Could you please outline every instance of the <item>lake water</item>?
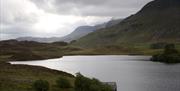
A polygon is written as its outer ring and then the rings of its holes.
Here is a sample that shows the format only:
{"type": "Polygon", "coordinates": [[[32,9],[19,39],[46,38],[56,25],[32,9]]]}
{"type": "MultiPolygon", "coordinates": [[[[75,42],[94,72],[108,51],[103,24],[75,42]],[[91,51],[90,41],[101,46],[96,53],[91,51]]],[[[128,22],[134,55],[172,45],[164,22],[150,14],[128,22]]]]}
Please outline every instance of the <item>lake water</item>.
{"type": "Polygon", "coordinates": [[[47,67],[52,69],[61,70],[70,73],[74,74],[78,72],[79,72],[86,76],[90,77],[94,77],[100,79],[101,81],[108,82],[116,82],[118,87],[118,91],[180,91],[180,64],[172,65],[168,65],[161,63],[156,63],[148,61],[151,58],[148,56],[129,56],[121,55],[123,56],[115,55],[111,55],[107,56],[108,55],[104,56],[65,56],[61,58],[55,59],[43,60],[35,61],[15,62],[10,62],[13,64],[20,64],[35,65],[47,67]]]}

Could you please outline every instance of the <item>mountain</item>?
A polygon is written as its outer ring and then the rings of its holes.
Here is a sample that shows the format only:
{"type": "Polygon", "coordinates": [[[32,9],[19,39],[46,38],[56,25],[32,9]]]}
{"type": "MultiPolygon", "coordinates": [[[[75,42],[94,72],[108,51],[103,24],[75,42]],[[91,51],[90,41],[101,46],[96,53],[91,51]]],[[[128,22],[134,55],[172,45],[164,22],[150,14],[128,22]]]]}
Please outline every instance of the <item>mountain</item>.
{"type": "Polygon", "coordinates": [[[34,41],[38,42],[49,43],[59,41],[71,42],[70,41],[79,39],[79,38],[88,34],[95,31],[97,29],[95,27],[91,26],[81,26],[77,28],[73,31],[73,32],[66,36],[62,37],[55,37],[47,38],[33,37],[21,37],[16,39],[16,40],[21,41],[34,41]]]}
{"type": "Polygon", "coordinates": [[[95,30],[100,30],[106,28],[114,26],[121,22],[123,19],[113,19],[113,17],[110,21],[100,24],[93,26],[97,29],[95,30]]]}
{"type": "Polygon", "coordinates": [[[113,19],[109,21],[104,23],[93,26],[81,26],[79,27],[74,31],[70,34],[60,39],[63,41],[69,42],[73,40],[78,40],[78,39],[87,35],[90,33],[95,32],[97,30],[103,29],[108,27],[113,26],[121,22],[123,20],[121,19],[113,19]]]}
{"type": "Polygon", "coordinates": [[[76,40],[90,33],[95,31],[97,29],[95,27],[91,26],[81,26],[76,29],[74,30],[76,31],[74,31],[68,35],[64,37],[60,38],[59,42],[60,41],[64,41],[69,42],[73,40],[76,40]]]}
{"type": "Polygon", "coordinates": [[[18,37],[20,38],[16,38],[16,40],[21,41],[33,41],[45,43],[49,43],[57,41],[59,41],[59,37],[54,37],[48,38],[34,37],[18,37]]]}
{"type": "Polygon", "coordinates": [[[105,28],[108,28],[116,25],[120,23],[123,19],[111,19],[108,23],[107,21],[105,28]]]}
{"type": "Polygon", "coordinates": [[[109,21],[104,23],[93,26],[80,26],[76,28],[73,32],[63,37],[52,37],[48,38],[32,37],[20,37],[15,40],[22,41],[33,41],[45,43],[48,43],[60,41],[70,42],[74,40],[76,40],[82,37],[87,35],[88,34],[100,29],[103,29],[110,26],[113,26],[119,23],[122,19],[113,19],[109,21]]]}
{"type": "Polygon", "coordinates": [[[85,47],[92,47],[110,45],[132,44],[139,43],[145,43],[164,42],[170,42],[179,43],[180,41],[180,0],[154,0],[145,5],[140,11],[135,14],[130,16],[123,20],[118,24],[114,26],[105,28],[100,31],[98,31],[91,33],[86,36],[83,37],[78,40],[73,45],[85,47]]]}
{"type": "Polygon", "coordinates": [[[106,28],[106,26],[107,22],[104,23],[95,25],[94,28],[95,26],[96,30],[98,30],[106,28]]]}

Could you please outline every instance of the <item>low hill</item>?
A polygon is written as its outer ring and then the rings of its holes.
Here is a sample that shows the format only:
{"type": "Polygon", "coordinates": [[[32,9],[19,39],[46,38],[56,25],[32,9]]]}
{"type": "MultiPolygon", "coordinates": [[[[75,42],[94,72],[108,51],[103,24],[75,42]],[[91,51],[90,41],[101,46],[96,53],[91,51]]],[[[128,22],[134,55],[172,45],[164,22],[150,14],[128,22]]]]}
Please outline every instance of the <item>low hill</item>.
{"type": "Polygon", "coordinates": [[[68,46],[68,43],[64,42],[60,42],[46,43],[42,43],[31,41],[23,41],[11,40],[7,40],[5,41],[0,41],[0,49],[1,47],[0,54],[0,60],[2,56],[3,57],[7,57],[7,60],[10,61],[19,61],[34,60],[38,60],[54,58],[59,58],[63,56],[67,53],[75,51],[78,51],[82,49],[68,46]]]}

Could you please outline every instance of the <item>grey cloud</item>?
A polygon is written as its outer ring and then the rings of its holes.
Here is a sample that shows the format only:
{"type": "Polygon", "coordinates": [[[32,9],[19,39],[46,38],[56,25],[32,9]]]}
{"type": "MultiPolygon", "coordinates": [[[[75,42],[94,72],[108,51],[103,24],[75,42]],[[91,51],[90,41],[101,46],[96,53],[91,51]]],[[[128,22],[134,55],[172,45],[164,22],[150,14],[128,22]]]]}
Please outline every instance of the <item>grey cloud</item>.
{"type": "MultiPolygon", "coordinates": [[[[87,16],[106,17],[126,17],[136,12],[141,8],[147,3],[153,0],[24,0],[20,1],[16,0],[0,0],[0,33],[3,35],[8,35],[16,37],[23,36],[44,35],[46,34],[36,34],[35,30],[32,29],[32,25],[36,23],[37,23],[37,19],[39,12],[38,10],[34,12],[28,13],[27,14],[25,4],[29,5],[30,3],[38,9],[43,11],[47,13],[53,13],[57,15],[68,15],[81,16],[85,17],[87,16]]],[[[73,24],[78,26],[83,23],[77,23],[73,24]]],[[[69,27],[73,27],[71,26],[66,26],[69,27]]],[[[51,36],[50,34],[47,36],[51,36]]]]}
{"type": "Polygon", "coordinates": [[[5,28],[1,28],[0,35],[0,39],[1,37],[0,41],[1,40],[8,39],[17,38],[18,35],[18,37],[23,36],[27,36],[33,33],[31,31],[29,28],[30,27],[24,27],[9,25],[9,26],[5,28]]]}
{"type": "MultiPolygon", "coordinates": [[[[11,0],[0,0],[0,36],[7,37],[4,39],[12,38],[19,36],[21,36],[31,34],[34,32],[30,30],[32,29],[31,28],[33,24],[33,23],[37,22],[36,15],[37,17],[36,13],[30,12],[27,11],[25,7],[26,5],[21,4],[21,2],[12,1],[11,3],[11,0]]],[[[26,2],[26,4],[29,4],[29,2],[26,2]]],[[[22,2],[24,2],[23,0],[22,2]]]]}
{"type": "Polygon", "coordinates": [[[129,14],[129,12],[134,13],[136,12],[136,9],[122,8],[119,9],[107,7],[99,7],[98,9],[95,7],[87,7],[79,9],[79,10],[83,12],[82,15],[87,16],[97,16],[112,17],[127,17],[129,14]]]}
{"type": "MultiPolygon", "coordinates": [[[[74,3],[74,4],[87,6],[92,5],[94,6],[95,4],[95,6],[100,5],[106,4],[105,3],[109,0],[56,0],[53,2],[59,4],[63,3],[61,4],[65,3],[63,4],[70,3],[74,3]]],[[[112,0],[112,1],[113,1],[114,0],[112,0]]]]}
{"type": "Polygon", "coordinates": [[[18,23],[16,22],[21,23],[31,23],[35,22],[36,19],[35,18],[36,15],[33,13],[26,13],[26,10],[23,9],[23,4],[22,6],[19,2],[17,5],[10,2],[10,0],[5,1],[1,0],[0,1],[0,23],[3,24],[1,23],[8,24],[18,23]]]}
{"type": "Polygon", "coordinates": [[[109,16],[116,17],[123,17],[127,16],[136,12],[141,8],[147,3],[153,0],[47,0],[32,0],[33,2],[38,4],[40,7],[44,5],[46,5],[46,7],[45,9],[51,11],[49,12],[53,12],[61,14],[79,14],[83,16],[104,16],[111,17],[109,16]],[[49,7],[48,9],[47,9],[48,5],[49,7]],[[49,6],[54,6],[52,7],[49,6]]]}

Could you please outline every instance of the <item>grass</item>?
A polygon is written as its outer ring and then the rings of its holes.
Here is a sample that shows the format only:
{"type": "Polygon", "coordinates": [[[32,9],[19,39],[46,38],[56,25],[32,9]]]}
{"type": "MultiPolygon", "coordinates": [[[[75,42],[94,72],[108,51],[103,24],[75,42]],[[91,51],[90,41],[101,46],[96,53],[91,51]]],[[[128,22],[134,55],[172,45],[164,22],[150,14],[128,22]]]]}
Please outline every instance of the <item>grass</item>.
{"type": "Polygon", "coordinates": [[[50,84],[50,91],[58,91],[56,90],[65,91],[70,91],[73,89],[64,89],[64,90],[57,88],[55,84],[56,80],[60,77],[64,77],[71,81],[72,86],[74,82],[74,76],[70,74],[60,71],[52,70],[47,68],[35,66],[19,65],[11,65],[7,63],[1,62],[0,65],[0,91],[34,91],[32,87],[33,82],[39,79],[47,80],[50,84]]]}
{"type": "MultiPolygon", "coordinates": [[[[83,50],[77,51],[68,52],[64,55],[152,55],[160,53],[163,51],[163,48],[158,49],[154,49],[150,48],[150,47],[152,43],[138,43],[136,44],[129,44],[113,45],[101,46],[90,48],[92,47],[88,48],[80,48],[83,50]]],[[[180,44],[176,44],[176,49],[180,51],[180,44]]]]}

